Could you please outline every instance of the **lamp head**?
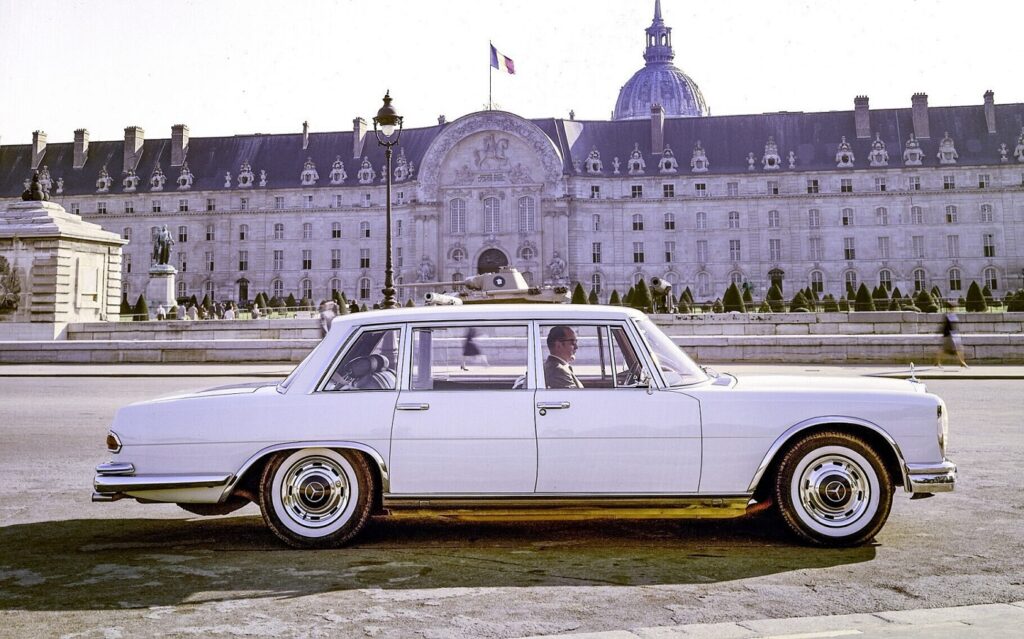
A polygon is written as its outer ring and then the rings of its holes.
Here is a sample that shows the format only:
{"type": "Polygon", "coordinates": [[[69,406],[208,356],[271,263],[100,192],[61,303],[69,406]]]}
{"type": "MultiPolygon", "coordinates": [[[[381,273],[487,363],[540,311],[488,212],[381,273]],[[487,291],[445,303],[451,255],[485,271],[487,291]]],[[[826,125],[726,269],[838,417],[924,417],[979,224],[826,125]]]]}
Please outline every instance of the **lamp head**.
{"type": "Polygon", "coordinates": [[[391,104],[392,99],[387,91],[383,99],[384,104],[379,110],[373,119],[375,127],[379,126],[384,136],[390,137],[394,134],[396,127],[400,130],[402,125],[402,118],[391,104]]]}

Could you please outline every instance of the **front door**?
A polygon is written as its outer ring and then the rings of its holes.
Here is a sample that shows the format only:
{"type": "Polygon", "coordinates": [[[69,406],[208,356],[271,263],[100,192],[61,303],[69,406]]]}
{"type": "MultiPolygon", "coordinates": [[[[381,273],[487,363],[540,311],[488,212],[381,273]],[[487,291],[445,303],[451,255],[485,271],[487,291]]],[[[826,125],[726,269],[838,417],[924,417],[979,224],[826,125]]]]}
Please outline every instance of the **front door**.
{"type": "Polygon", "coordinates": [[[534,425],[534,392],[528,383],[529,331],[526,323],[502,325],[455,324],[416,328],[412,331],[410,380],[399,396],[393,424],[391,452],[391,486],[393,495],[479,495],[532,493],[535,485],[537,452],[534,425]]]}
{"type": "Polygon", "coordinates": [[[543,346],[545,382],[536,392],[538,467],[537,493],[562,494],[613,493],[626,494],[676,494],[695,493],[699,486],[701,455],[701,425],[698,401],[679,393],[651,388],[648,366],[635,347],[626,325],[541,325],[540,342],[543,346]],[[561,355],[558,362],[551,363],[550,353],[561,355]]]}

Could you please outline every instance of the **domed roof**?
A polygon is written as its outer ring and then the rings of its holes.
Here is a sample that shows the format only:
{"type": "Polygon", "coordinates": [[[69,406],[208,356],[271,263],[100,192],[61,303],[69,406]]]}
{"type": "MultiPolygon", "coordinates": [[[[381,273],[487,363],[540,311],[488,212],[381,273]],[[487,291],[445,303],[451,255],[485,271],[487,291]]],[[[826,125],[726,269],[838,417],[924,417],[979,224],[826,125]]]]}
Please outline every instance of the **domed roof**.
{"type": "Polygon", "coordinates": [[[707,105],[697,84],[681,70],[672,64],[674,54],[671,43],[671,28],[665,26],[661,16],[660,0],[656,0],[654,20],[647,30],[647,47],[644,54],[646,65],[632,76],[620,91],[613,115],[613,120],[645,119],[650,118],[652,105],[661,104],[667,117],[700,117],[708,114],[707,105]]]}

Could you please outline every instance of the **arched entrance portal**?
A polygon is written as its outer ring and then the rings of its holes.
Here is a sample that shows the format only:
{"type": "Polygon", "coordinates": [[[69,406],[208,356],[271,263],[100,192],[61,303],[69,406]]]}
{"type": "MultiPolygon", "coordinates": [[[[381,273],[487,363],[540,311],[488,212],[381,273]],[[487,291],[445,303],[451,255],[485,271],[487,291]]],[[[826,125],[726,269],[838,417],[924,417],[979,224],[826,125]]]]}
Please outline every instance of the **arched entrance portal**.
{"type": "Polygon", "coordinates": [[[509,266],[508,257],[501,251],[495,248],[491,248],[484,251],[480,256],[478,260],[478,274],[493,273],[498,271],[500,267],[509,266]]]}

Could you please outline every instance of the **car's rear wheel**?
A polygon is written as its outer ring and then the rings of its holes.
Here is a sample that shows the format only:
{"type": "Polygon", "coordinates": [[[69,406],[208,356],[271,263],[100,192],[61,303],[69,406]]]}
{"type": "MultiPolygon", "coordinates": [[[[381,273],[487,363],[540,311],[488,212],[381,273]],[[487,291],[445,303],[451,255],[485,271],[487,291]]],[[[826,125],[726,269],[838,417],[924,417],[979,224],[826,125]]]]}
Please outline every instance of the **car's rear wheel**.
{"type": "Polygon", "coordinates": [[[323,548],[340,546],[355,537],[368,521],[373,502],[374,477],[363,456],[354,451],[313,448],[279,453],[271,458],[265,467],[260,482],[259,500],[264,519],[271,531],[287,544],[301,548],[323,548]]]}
{"type": "Polygon", "coordinates": [[[790,447],[781,460],[776,476],[775,503],[782,518],[791,530],[802,539],[815,544],[834,546],[854,546],[870,541],[884,525],[892,504],[893,484],[878,453],[862,439],[840,432],[823,432],[806,436],[790,447]]]}

